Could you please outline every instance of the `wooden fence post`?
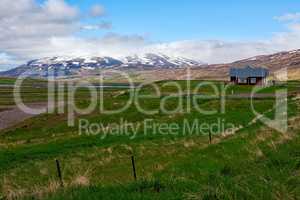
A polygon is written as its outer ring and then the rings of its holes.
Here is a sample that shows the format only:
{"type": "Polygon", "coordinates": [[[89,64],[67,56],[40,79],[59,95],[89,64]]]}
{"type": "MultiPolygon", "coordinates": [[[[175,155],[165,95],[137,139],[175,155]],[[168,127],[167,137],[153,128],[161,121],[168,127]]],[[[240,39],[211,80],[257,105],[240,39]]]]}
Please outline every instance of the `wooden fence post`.
{"type": "Polygon", "coordinates": [[[210,131],[209,134],[209,143],[212,144],[212,135],[210,131]]]}
{"type": "Polygon", "coordinates": [[[133,174],[135,182],[137,179],[136,170],[135,165],[135,161],[134,156],[131,156],[132,166],[133,174]]]}
{"type": "Polygon", "coordinates": [[[64,187],[62,176],[60,165],[60,164],[59,160],[56,160],[56,164],[58,176],[60,183],[61,187],[64,187]]]}

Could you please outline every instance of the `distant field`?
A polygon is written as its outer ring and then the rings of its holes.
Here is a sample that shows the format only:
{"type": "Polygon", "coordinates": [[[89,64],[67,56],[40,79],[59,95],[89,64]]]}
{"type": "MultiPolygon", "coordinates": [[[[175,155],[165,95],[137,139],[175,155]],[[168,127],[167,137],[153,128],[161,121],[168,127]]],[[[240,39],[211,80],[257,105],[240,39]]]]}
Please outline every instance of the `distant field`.
{"type": "MultiPolygon", "coordinates": [[[[205,115],[197,112],[196,108],[192,106],[190,113],[183,110],[170,114],[161,113],[160,106],[161,99],[171,94],[177,94],[178,90],[173,86],[168,86],[166,81],[157,83],[162,92],[161,96],[152,95],[149,99],[140,99],[140,104],[144,109],[158,110],[156,114],[149,115],[143,114],[137,110],[136,106],[131,105],[126,112],[110,115],[104,114],[97,110],[88,115],[76,116],[75,127],[67,126],[67,114],[43,114],[27,120],[13,127],[0,132],[0,197],[11,199],[87,199],[154,199],[296,199],[300,194],[300,165],[299,158],[300,138],[300,128],[298,122],[300,115],[299,101],[290,96],[288,100],[289,135],[283,135],[265,126],[260,122],[252,122],[255,117],[251,110],[250,101],[246,98],[234,99],[228,98],[225,105],[226,113],[221,112],[220,100],[216,98],[201,99],[195,100],[201,108],[207,110],[217,110],[215,114],[205,115]],[[83,118],[96,123],[100,122],[110,129],[123,118],[135,125],[141,124],[139,131],[132,140],[133,135],[108,135],[103,139],[104,132],[95,136],[78,135],[78,122],[83,118]],[[210,146],[208,134],[201,134],[196,131],[184,135],[184,119],[192,123],[196,118],[200,124],[206,123],[211,125],[220,120],[240,128],[232,136],[222,136],[223,131],[212,134],[213,140],[210,146]],[[151,131],[145,131],[143,122],[150,118],[153,122],[169,124],[174,123],[179,124],[179,134],[156,134],[151,131]],[[60,188],[57,176],[55,158],[61,162],[63,178],[65,188],[60,188]],[[131,155],[135,156],[138,181],[133,180],[131,161],[131,155]]],[[[108,109],[120,107],[126,103],[130,96],[130,91],[123,89],[107,89],[104,93],[104,106],[108,109]]],[[[267,97],[253,100],[255,110],[271,118],[274,114],[275,99],[267,97]]],[[[38,102],[47,100],[46,90],[42,88],[30,88],[24,88],[22,93],[26,102],[38,102]]],[[[299,82],[290,82],[286,84],[267,88],[259,93],[272,94],[279,89],[288,89],[289,93],[299,92],[299,82]]],[[[12,89],[7,88],[0,88],[0,106],[13,105],[12,89]]],[[[82,88],[76,94],[76,104],[83,108],[88,105],[89,91],[82,88]]],[[[232,86],[227,95],[249,94],[253,86],[232,86]]],[[[204,81],[191,81],[191,91],[187,90],[186,81],[176,81],[183,89],[183,96],[187,93],[194,93],[194,89],[204,81]]],[[[170,110],[176,108],[180,99],[176,96],[172,96],[166,102],[165,107],[170,110]]],[[[211,87],[204,86],[197,90],[197,94],[215,94],[211,87]]],[[[155,90],[149,85],[140,90],[142,94],[155,94],[155,90]]],[[[182,104],[186,106],[190,103],[188,99],[183,98],[182,104]]],[[[223,86],[223,82],[215,82],[218,88],[223,86]]]]}

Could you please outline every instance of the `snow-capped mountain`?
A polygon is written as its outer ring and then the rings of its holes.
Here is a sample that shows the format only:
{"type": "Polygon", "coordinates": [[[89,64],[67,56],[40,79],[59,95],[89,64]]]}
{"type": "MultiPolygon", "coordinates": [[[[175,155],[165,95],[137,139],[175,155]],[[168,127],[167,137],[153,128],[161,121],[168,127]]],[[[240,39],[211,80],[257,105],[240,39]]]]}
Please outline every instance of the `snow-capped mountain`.
{"type": "Polygon", "coordinates": [[[178,67],[189,66],[195,66],[203,64],[202,62],[197,61],[181,57],[170,57],[163,54],[157,54],[149,53],[139,56],[140,55],[129,56],[122,59],[123,65],[123,67],[145,66],[152,67],[174,68],[178,67]]]}
{"type": "Polygon", "coordinates": [[[95,71],[101,69],[144,69],[163,69],[178,68],[190,66],[198,66],[203,64],[202,62],[180,57],[172,57],[161,54],[146,53],[148,54],[128,56],[123,58],[101,57],[55,57],[38,59],[30,61],[28,63],[14,69],[4,72],[0,73],[0,75],[5,76],[18,76],[25,73],[31,76],[40,77],[46,77],[50,75],[59,76],[77,75],[87,71],[95,71]]]}

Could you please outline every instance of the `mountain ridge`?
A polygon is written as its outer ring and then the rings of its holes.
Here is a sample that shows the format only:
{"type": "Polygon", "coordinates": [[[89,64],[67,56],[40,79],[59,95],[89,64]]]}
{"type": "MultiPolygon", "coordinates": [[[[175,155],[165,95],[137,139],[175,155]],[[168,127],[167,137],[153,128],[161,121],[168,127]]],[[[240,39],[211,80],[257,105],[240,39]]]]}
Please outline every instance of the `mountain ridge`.
{"type": "Polygon", "coordinates": [[[106,56],[100,57],[71,57],[65,56],[47,57],[45,58],[32,60],[23,65],[5,72],[1,72],[0,75],[5,76],[18,76],[25,73],[25,74],[30,76],[45,77],[49,76],[51,72],[53,76],[57,76],[64,75],[64,76],[80,74],[83,71],[90,71],[102,69],[115,69],[119,70],[134,69],[142,70],[151,69],[170,69],[203,65],[203,62],[201,62],[181,57],[172,57],[162,54],[146,53],[148,54],[136,55],[129,56],[122,58],[115,58],[106,56]]]}
{"type": "Polygon", "coordinates": [[[231,63],[217,64],[209,64],[181,57],[172,57],[162,54],[157,54],[151,53],[140,55],[134,55],[116,59],[111,57],[85,57],[81,58],[77,57],[56,57],[40,59],[30,61],[26,64],[11,70],[4,72],[0,72],[0,76],[10,76],[15,77],[27,71],[34,72],[32,76],[43,77],[48,77],[48,69],[53,69],[55,77],[60,75],[55,72],[62,72],[63,75],[68,76],[74,75],[85,76],[97,74],[98,69],[107,69],[126,70],[137,71],[137,74],[142,77],[149,76],[153,79],[153,77],[159,77],[160,80],[165,79],[175,79],[182,78],[183,71],[187,66],[193,70],[192,78],[207,78],[226,79],[230,67],[242,67],[246,65],[264,67],[268,69],[273,73],[282,69],[286,68],[292,80],[293,79],[300,79],[300,49],[299,50],[285,51],[267,55],[260,55],[236,61],[231,63]]]}

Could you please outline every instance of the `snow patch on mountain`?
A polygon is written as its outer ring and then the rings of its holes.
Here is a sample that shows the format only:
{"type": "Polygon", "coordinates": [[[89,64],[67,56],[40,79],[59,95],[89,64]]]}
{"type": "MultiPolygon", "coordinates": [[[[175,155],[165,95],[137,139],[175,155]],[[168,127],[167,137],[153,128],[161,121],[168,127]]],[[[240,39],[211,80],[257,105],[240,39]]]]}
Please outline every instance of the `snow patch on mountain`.
{"type": "Polygon", "coordinates": [[[192,66],[198,66],[204,64],[201,62],[181,57],[171,57],[163,54],[145,53],[147,54],[135,55],[129,56],[121,58],[103,57],[71,57],[67,56],[51,57],[33,60],[17,68],[5,72],[1,75],[18,76],[25,71],[29,74],[34,74],[34,76],[48,76],[49,72],[56,74],[60,73],[68,75],[77,74],[84,70],[89,70],[89,71],[101,69],[126,69],[130,68],[135,69],[163,69],[178,68],[192,66]]]}

